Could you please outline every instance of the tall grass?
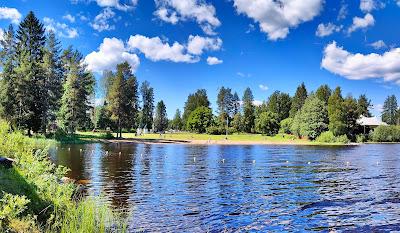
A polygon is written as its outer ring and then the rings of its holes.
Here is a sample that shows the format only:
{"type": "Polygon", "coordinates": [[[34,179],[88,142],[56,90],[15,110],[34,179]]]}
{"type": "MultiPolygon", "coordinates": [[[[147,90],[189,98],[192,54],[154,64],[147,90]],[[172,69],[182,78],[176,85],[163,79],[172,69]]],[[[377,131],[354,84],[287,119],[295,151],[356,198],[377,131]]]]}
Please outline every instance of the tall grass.
{"type": "Polygon", "coordinates": [[[43,139],[29,138],[18,132],[12,132],[10,126],[5,122],[0,120],[0,156],[8,157],[15,160],[13,168],[7,169],[0,167],[0,232],[63,232],[67,233],[82,232],[88,233],[95,232],[126,232],[126,225],[123,220],[122,216],[112,211],[110,207],[103,201],[99,198],[90,197],[84,198],[77,202],[72,199],[76,189],[74,184],[61,182],[62,178],[67,173],[68,169],[64,167],[56,166],[48,160],[48,151],[49,143],[55,143],[43,139]]]}

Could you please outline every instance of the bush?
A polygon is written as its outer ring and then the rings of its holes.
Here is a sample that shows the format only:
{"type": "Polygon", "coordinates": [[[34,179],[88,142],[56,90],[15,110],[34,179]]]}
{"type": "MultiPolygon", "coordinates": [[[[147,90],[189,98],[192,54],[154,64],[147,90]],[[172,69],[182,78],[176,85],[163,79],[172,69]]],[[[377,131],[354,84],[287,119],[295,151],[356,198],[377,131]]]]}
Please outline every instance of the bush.
{"type": "Polygon", "coordinates": [[[113,134],[109,131],[105,131],[107,132],[104,132],[100,134],[100,138],[105,139],[113,139],[114,138],[113,134]]]}
{"type": "Polygon", "coordinates": [[[341,143],[346,144],[350,142],[346,135],[337,136],[337,138],[331,131],[328,131],[321,133],[322,134],[318,137],[317,137],[316,141],[322,143],[341,143]]]}
{"type": "Polygon", "coordinates": [[[223,127],[217,126],[211,126],[206,129],[206,133],[212,135],[220,135],[225,134],[225,129],[223,127]]]}
{"type": "Polygon", "coordinates": [[[187,129],[193,132],[201,133],[205,133],[207,128],[211,125],[213,116],[210,108],[202,106],[197,108],[190,114],[188,119],[187,122],[187,129]]]}
{"type": "Polygon", "coordinates": [[[374,130],[371,134],[371,139],[376,142],[400,142],[400,127],[398,126],[378,126],[378,127],[374,129],[374,130]]]}
{"type": "Polygon", "coordinates": [[[367,137],[365,135],[361,134],[359,135],[357,135],[356,138],[356,142],[359,143],[363,143],[367,141],[367,137]]]}
{"type": "Polygon", "coordinates": [[[287,118],[283,120],[280,123],[280,129],[279,131],[280,133],[289,134],[291,133],[291,129],[293,122],[293,118],[287,118]]]}
{"type": "Polygon", "coordinates": [[[255,126],[256,132],[268,135],[273,135],[277,134],[279,129],[278,114],[271,112],[263,112],[256,118],[255,122],[255,126]]]}

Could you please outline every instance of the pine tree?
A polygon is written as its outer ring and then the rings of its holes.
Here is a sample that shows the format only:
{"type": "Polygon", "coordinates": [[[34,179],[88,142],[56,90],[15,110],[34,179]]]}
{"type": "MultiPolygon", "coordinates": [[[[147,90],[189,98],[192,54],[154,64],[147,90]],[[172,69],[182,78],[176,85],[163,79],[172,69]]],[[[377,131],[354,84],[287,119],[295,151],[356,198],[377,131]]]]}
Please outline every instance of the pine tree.
{"type": "Polygon", "coordinates": [[[361,115],[367,117],[371,117],[372,115],[369,110],[370,108],[371,106],[372,108],[371,100],[368,99],[365,94],[361,94],[363,95],[360,95],[357,102],[358,108],[358,110],[357,111],[359,116],[361,115]]]}
{"type": "Polygon", "coordinates": [[[15,96],[16,96],[15,70],[16,62],[15,39],[14,29],[11,24],[6,32],[5,32],[2,40],[0,40],[0,48],[3,48],[0,52],[0,67],[2,67],[2,71],[0,74],[0,116],[9,122],[12,126],[16,126],[17,112],[17,104],[15,96]]]}
{"type": "Polygon", "coordinates": [[[398,108],[397,99],[395,95],[391,95],[387,97],[384,103],[382,114],[382,121],[388,123],[386,124],[393,125],[398,124],[398,108]]]}
{"type": "Polygon", "coordinates": [[[351,96],[349,96],[344,99],[343,104],[345,120],[346,129],[345,131],[348,138],[354,141],[356,137],[356,135],[359,125],[357,124],[357,120],[359,117],[358,107],[357,100],[351,96]]]}
{"type": "Polygon", "coordinates": [[[16,51],[17,63],[15,71],[16,75],[16,87],[17,91],[16,95],[17,109],[17,124],[22,127],[28,129],[28,133],[30,136],[31,130],[37,132],[42,128],[43,120],[43,116],[45,111],[45,107],[42,101],[45,95],[47,94],[44,75],[42,67],[45,41],[44,29],[43,25],[36,17],[33,12],[29,12],[25,19],[20,24],[17,33],[16,51]]]}
{"type": "Polygon", "coordinates": [[[172,122],[172,129],[177,130],[182,130],[183,128],[183,124],[181,116],[181,111],[178,109],[177,109],[173,119],[172,122]]]}
{"type": "Polygon", "coordinates": [[[332,93],[332,91],[329,87],[328,85],[322,85],[317,89],[316,94],[317,98],[318,98],[322,101],[327,105],[328,103],[329,98],[332,93]]]}
{"type": "Polygon", "coordinates": [[[242,99],[243,101],[243,123],[244,131],[248,133],[250,133],[254,131],[255,117],[255,108],[253,104],[254,98],[252,92],[250,88],[246,88],[242,99]]]}
{"type": "Polygon", "coordinates": [[[60,107],[60,100],[63,92],[62,88],[64,71],[62,65],[60,54],[60,42],[56,38],[54,33],[50,32],[47,37],[46,44],[44,51],[43,65],[44,79],[44,88],[46,92],[42,99],[43,109],[43,114],[42,131],[46,133],[46,128],[49,122],[54,122],[56,118],[56,114],[60,107]]]}
{"type": "Polygon", "coordinates": [[[342,96],[340,87],[337,87],[334,91],[330,97],[328,101],[328,106],[329,126],[329,130],[336,136],[338,136],[346,134],[345,112],[345,110],[343,106],[343,101],[344,101],[342,96]]]}
{"type": "Polygon", "coordinates": [[[194,94],[190,94],[188,97],[186,102],[185,103],[183,117],[183,122],[185,126],[187,125],[186,122],[188,118],[192,111],[199,107],[207,107],[207,109],[210,105],[210,103],[208,99],[207,93],[205,89],[198,89],[194,94]]]}
{"type": "Polygon", "coordinates": [[[152,128],[153,124],[154,101],[154,93],[153,89],[147,81],[146,81],[142,83],[141,88],[141,92],[143,105],[142,110],[142,127],[147,129],[149,130],[152,128]]]}
{"type": "Polygon", "coordinates": [[[234,104],[233,115],[235,115],[240,112],[240,99],[236,91],[233,96],[233,100],[232,100],[234,104]]]}
{"type": "Polygon", "coordinates": [[[79,51],[73,50],[70,46],[63,54],[62,61],[63,59],[63,64],[66,74],[66,80],[63,86],[64,91],[61,100],[61,105],[58,117],[59,125],[70,134],[74,133],[78,128],[84,126],[90,119],[89,111],[92,109],[90,101],[90,98],[94,90],[94,78],[92,74],[86,71],[86,67],[81,62],[83,58],[79,51]]]}
{"type": "Polygon", "coordinates": [[[154,120],[154,126],[155,132],[163,132],[167,129],[168,125],[168,120],[167,116],[166,107],[163,101],[161,99],[161,101],[157,103],[157,105],[154,120]]]}
{"type": "Polygon", "coordinates": [[[292,103],[290,113],[290,117],[294,117],[295,115],[301,108],[303,106],[308,95],[307,92],[307,90],[304,83],[302,83],[297,89],[295,94],[292,100],[292,103]]]}
{"type": "Polygon", "coordinates": [[[267,110],[274,113],[278,115],[278,122],[279,122],[289,117],[289,115],[291,107],[291,99],[289,95],[290,94],[283,93],[279,91],[275,91],[269,98],[267,104],[267,110]]]}

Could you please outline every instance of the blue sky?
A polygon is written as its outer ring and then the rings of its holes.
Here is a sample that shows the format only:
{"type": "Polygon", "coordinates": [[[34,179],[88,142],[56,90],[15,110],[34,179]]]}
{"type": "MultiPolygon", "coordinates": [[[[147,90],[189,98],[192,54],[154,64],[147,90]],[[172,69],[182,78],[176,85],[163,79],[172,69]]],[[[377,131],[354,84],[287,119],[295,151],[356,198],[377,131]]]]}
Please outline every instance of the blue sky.
{"type": "MultiPolygon", "coordinates": [[[[400,31],[395,29],[400,17],[400,0],[334,0],[330,1],[316,0],[283,0],[279,3],[271,0],[109,0],[1,0],[0,5],[0,27],[5,28],[11,23],[17,24],[31,9],[43,21],[47,29],[55,30],[64,46],[73,45],[84,54],[86,63],[99,80],[102,70],[114,67],[117,63],[127,60],[132,66],[139,81],[148,80],[154,88],[156,101],[165,100],[170,118],[177,108],[183,109],[187,95],[199,88],[206,88],[214,109],[218,87],[225,86],[232,88],[241,96],[246,87],[251,87],[257,101],[266,100],[275,89],[293,94],[298,84],[304,82],[309,90],[315,90],[320,84],[328,84],[333,88],[340,84],[345,95],[350,93],[355,96],[366,93],[376,107],[373,111],[376,115],[386,96],[390,94],[399,95],[400,73],[400,31]]],[[[99,99],[103,96],[99,90],[95,97],[99,99]]]]}

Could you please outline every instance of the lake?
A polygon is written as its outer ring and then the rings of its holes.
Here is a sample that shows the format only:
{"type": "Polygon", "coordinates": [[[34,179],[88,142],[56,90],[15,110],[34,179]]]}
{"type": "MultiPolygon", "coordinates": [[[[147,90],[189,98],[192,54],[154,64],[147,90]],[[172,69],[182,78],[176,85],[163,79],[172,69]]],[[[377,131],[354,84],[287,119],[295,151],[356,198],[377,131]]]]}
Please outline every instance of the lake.
{"type": "Polygon", "coordinates": [[[95,195],[103,194],[114,207],[131,211],[130,231],[159,232],[269,232],[296,231],[383,232],[400,230],[400,145],[370,145],[335,147],[291,146],[274,146],[270,145],[250,146],[208,146],[164,144],[109,144],[95,143],[82,145],[61,145],[51,150],[51,158],[57,164],[66,166],[71,169],[69,176],[74,179],[91,180],[87,186],[88,192],[95,195]]]}

